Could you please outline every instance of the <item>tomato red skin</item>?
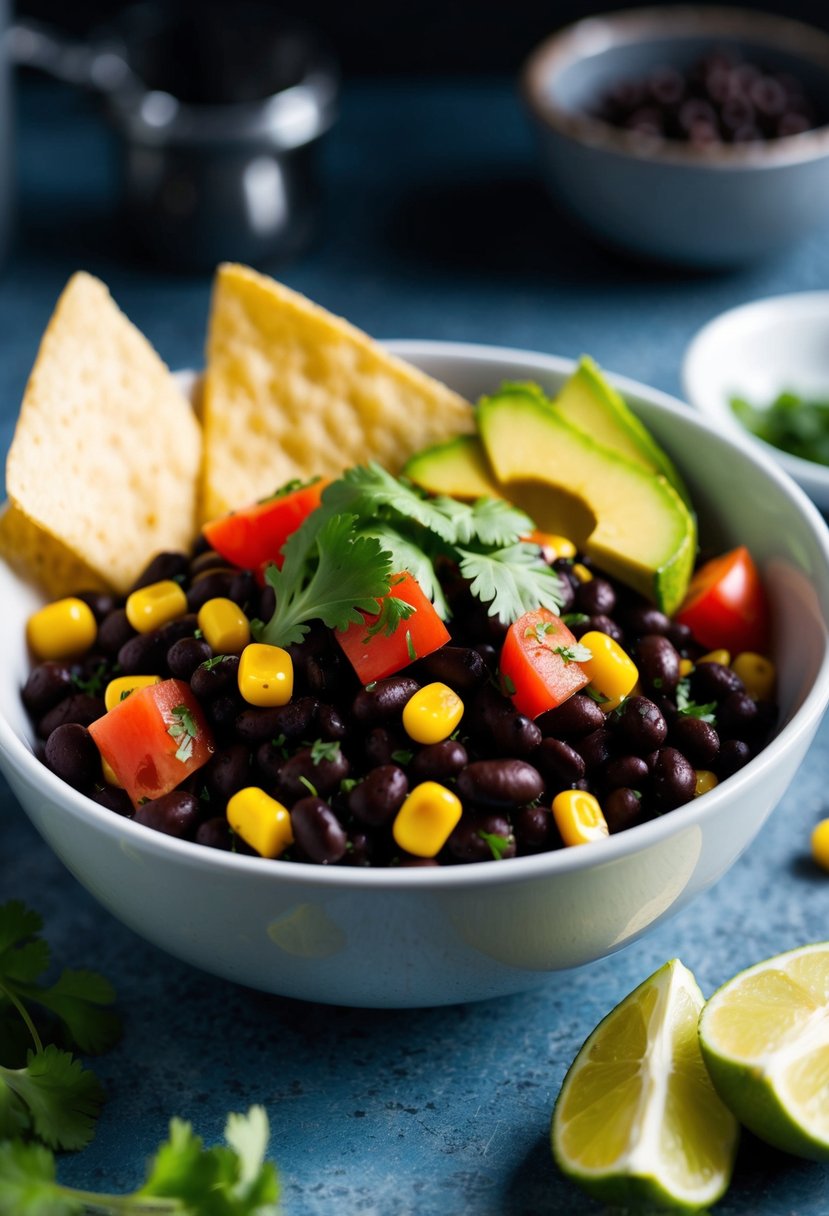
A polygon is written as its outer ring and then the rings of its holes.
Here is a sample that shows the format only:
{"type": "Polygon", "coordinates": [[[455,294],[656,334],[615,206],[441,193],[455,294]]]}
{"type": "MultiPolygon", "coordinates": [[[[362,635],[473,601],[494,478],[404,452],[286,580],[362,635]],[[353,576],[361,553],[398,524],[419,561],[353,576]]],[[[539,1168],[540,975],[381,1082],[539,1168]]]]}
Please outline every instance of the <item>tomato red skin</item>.
{"type": "Polygon", "coordinates": [[[390,636],[379,632],[367,639],[367,632],[378,617],[366,615],[362,623],[350,625],[346,630],[334,635],[362,683],[367,684],[394,674],[415,661],[409,648],[408,633],[413,654],[417,658],[425,657],[450,641],[450,635],[431,602],[410,573],[392,576],[390,594],[412,605],[416,611],[406,621],[402,621],[390,636]]]}
{"type": "Polygon", "coordinates": [[[533,719],[561,704],[590,681],[578,662],[565,659],[553,651],[558,647],[567,648],[576,644],[576,639],[561,619],[547,609],[541,608],[525,614],[510,626],[503,645],[500,661],[501,684],[519,712],[533,719]],[[532,633],[539,624],[551,627],[544,637],[544,645],[532,633]]]}
{"type": "Polygon", "coordinates": [[[199,704],[186,682],[170,679],[134,692],[88,728],[102,756],[111,767],[135,806],[144,800],[157,798],[173,790],[209,760],[215,750],[211,732],[199,704]],[[183,761],[176,756],[181,740],[170,735],[168,727],[176,721],[172,711],[183,704],[189,711],[197,730],[189,757],[183,761]]]}
{"type": "Polygon", "coordinates": [[[242,568],[254,571],[261,580],[262,567],[273,561],[280,569],[283,561],[281,550],[286,540],[320,504],[322,492],[329,483],[323,479],[278,498],[255,504],[203,525],[203,534],[212,548],[228,561],[242,568]]]}
{"type": "Polygon", "coordinates": [[[769,645],[770,617],[768,602],[757,568],[746,547],[741,546],[705,563],[693,576],[684,602],[676,614],[676,620],[689,627],[698,643],[710,649],[724,648],[734,655],[744,651],[767,653],[769,645]]]}

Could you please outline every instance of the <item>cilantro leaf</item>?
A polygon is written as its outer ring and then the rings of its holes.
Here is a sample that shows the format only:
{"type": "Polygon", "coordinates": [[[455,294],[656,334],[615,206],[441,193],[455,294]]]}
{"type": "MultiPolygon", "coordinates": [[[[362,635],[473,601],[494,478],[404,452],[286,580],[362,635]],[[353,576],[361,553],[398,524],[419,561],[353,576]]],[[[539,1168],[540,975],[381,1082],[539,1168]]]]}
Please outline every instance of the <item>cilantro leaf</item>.
{"type": "Polygon", "coordinates": [[[541,560],[535,547],[518,543],[487,553],[479,553],[459,548],[460,574],[470,582],[470,592],[489,606],[489,615],[496,616],[505,624],[510,624],[526,612],[543,606],[557,614],[561,604],[561,585],[558,576],[541,560]]]}
{"type": "Polygon", "coordinates": [[[107,681],[107,663],[103,660],[87,678],[83,678],[79,672],[73,672],[70,677],[72,684],[81,692],[94,697],[101,694],[107,681]]]}
{"type": "Polygon", "coordinates": [[[581,643],[577,642],[570,646],[561,646],[553,648],[553,653],[557,654],[561,657],[566,665],[572,662],[586,662],[593,658],[592,651],[581,643]]]}
{"type": "Polygon", "coordinates": [[[43,1146],[18,1140],[9,1140],[0,1144],[0,1216],[81,1216],[85,1209],[83,1199],[64,1192],[56,1180],[56,1166],[53,1154],[43,1146]]]}
{"type": "Polygon", "coordinates": [[[41,1051],[29,1051],[25,1068],[10,1069],[0,1065],[0,1086],[8,1091],[0,1108],[4,1110],[9,1125],[0,1125],[0,1135],[20,1134],[22,1130],[30,1131],[49,1146],[62,1149],[80,1149],[92,1139],[95,1123],[103,1098],[103,1092],[95,1076],[70,1054],[50,1044],[41,1051]]]}
{"type": "Polygon", "coordinates": [[[427,552],[414,540],[405,535],[401,528],[381,521],[360,528],[360,534],[375,537],[392,557],[392,567],[397,572],[407,571],[414,577],[427,597],[431,600],[439,616],[445,621],[449,615],[449,608],[432,561],[427,552]]]}
{"type": "Polygon", "coordinates": [[[702,704],[694,702],[690,696],[690,686],[687,678],[679,681],[676,690],[676,698],[677,708],[680,714],[697,718],[705,722],[716,723],[716,715],[717,703],[714,701],[702,704]]]}
{"type": "Polygon", "coordinates": [[[184,703],[170,710],[174,720],[167,728],[167,733],[179,743],[175,755],[178,760],[185,764],[191,757],[193,750],[193,742],[199,732],[191,711],[184,703]]]}
{"type": "Polygon", "coordinates": [[[384,597],[381,602],[379,614],[367,630],[364,642],[381,632],[385,636],[391,636],[397,629],[400,623],[410,618],[416,611],[415,607],[404,600],[390,594],[384,597]]]}
{"type": "Polygon", "coordinates": [[[366,465],[347,469],[342,478],[327,487],[322,496],[323,507],[336,511],[351,513],[369,520],[376,519],[384,508],[404,519],[412,519],[448,543],[452,543],[458,538],[455,517],[462,505],[454,500],[441,496],[430,498],[406,480],[396,478],[375,462],[366,465]]]}
{"type": "Polygon", "coordinates": [[[487,832],[483,830],[479,830],[478,835],[489,847],[492,853],[493,859],[497,861],[503,860],[510,847],[514,842],[512,837],[506,837],[500,834],[487,832]]]}
{"type": "Polygon", "coordinates": [[[468,516],[458,520],[459,530],[457,540],[465,545],[474,539],[484,545],[498,548],[508,546],[534,530],[534,523],[525,513],[504,500],[491,498],[480,498],[470,507],[468,516]]]}
{"type": "Polygon", "coordinates": [[[257,640],[272,645],[285,646],[300,642],[308,631],[310,622],[319,619],[330,629],[345,630],[350,623],[362,623],[363,613],[378,614],[381,600],[388,593],[392,562],[391,556],[375,538],[357,534],[355,515],[347,514],[325,517],[325,512],[314,511],[283,546],[284,563],[281,570],[274,565],[267,567],[265,578],[276,594],[276,607],[268,624],[257,623],[254,635],[257,640]]]}
{"type": "Polygon", "coordinates": [[[318,739],[311,745],[310,752],[310,757],[313,765],[317,766],[324,760],[339,761],[341,754],[340,744],[336,741],[328,742],[318,739]]]}

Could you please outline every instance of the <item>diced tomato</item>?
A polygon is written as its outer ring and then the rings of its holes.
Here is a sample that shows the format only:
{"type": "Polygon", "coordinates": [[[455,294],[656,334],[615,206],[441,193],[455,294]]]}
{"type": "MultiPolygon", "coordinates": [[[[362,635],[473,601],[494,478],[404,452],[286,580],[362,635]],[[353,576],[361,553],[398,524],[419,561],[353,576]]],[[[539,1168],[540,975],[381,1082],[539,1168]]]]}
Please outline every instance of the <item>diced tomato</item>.
{"type": "Polygon", "coordinates": [[[199,704],[187,683],[173,678],[135,691],[90,725],[89,730],[99,750],[136,806],[144,800],[157,798],[171,791],[209,760],[214,751],[212,735],[199,704]]]}
{"type": "Polygon", "coordinates": [[[394,632],[387,636],[382,630],[370,635],[371,628],[378,619],[376,615],[366,615],[362,624],[352,624],[346,630],[334,634],[361,682],[365,684],[387,677],[401,670],[418,658],[422,658],[443,646],[450,640],[450,635],[431,602],[421,589],[416,579],[409,573],[392,576],[390,595],[398,598],[413,606],[416,611],[407,619],[400,622],[394,632]]]}
{"type": "Polygon", "coordinates": [[[209,544],[223,557],[233,564],[254,571],[261,578],[262,569],[267,563],[274,562],[281,568],[282,563],[281,550],[286,540],[320,504],[322,492],[330,482],[321,478],[310,484],[278,497],[260,502],[205,524],[202,530],[209,544]]]}
{"type": "Polygon", "coordinates": [[[577,640],[561,619],[547,609],[540,608],[525,614],[510,626],[503,645],[500,661],[501,685],[520,712],[533,719],[559,705],[587,684],[589,680],[579,663],[567,653],[577,645],[577,640]]]}
{"type": "Polygon", "coordinates": [[[690,628],[697,642],[710,649],[725,648],[735,655],[745,650],[766,653],[769,643],[769,611],[767,598],[757,568],[746,547],[741,546],[705,563],[692,577],[685,600],[676,614],[676,619],[690,628]]]}

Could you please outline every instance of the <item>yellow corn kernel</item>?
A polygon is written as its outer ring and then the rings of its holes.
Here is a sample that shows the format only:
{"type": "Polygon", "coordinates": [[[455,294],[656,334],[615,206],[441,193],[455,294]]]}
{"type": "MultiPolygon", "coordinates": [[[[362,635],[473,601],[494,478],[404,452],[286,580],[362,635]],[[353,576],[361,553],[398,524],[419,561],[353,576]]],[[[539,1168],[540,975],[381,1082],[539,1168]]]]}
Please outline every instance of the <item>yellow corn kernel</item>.
{"type": "Polygon", "coordinates": [[[539,545],[543,551],[546,561],[552,561],[562,559],[571,559],[575,557],[577,552],[576,545],[567,537],[557,534],[542,532],[535,532],[528,538],[534,543],[539,545]]]}
{"type": "Polygon", "coordinates": [[[126,600],[125,609],[129,623],[139,633],[148,633],[186,614],[188,605],[185,592],[179,584],[172,580],[161,580],[131,593],[126,600]]]}
{"type": "Polygon", "coordinates": [[[459,799],[452,791],[434,781],[425,781],[414,788],[405,799],[394,820],[392,830],[394,840],[401,849],[415,856],[427,858],[436,857],[460,819],[462,812],[462,805],[459,799]]]}
{"type": "Polygon", "coordinates": [[[729,666],[731,661],[731,656],[729,651],[723,648],[720,648],[707,653],[696,660],[697,663],[710,662],[715,662],[724,666],[729,666]]]}
{"type": "Polygon", "coordinates": [[[155,675],[128,675],[112,679],[107,686],[104,694],[105,708],[109,711],[136,690],[156,684],[160,682],[160,677],[155,675]]]}
{"type": "Polygon", "coordinates": [[[817,865],[823,869],[829,871],[829,817],[819,822],[813,830],[811,838],[811,849],[813,858],[817,865]]]}
{"type": "Polygon", "coordinates": [[[591,651],[592,658],[579,662],[594,689],[605,698],[600,707],[607,712],[618,707],[622,700],[631,693],[638,680],[638,670],[632,660],[613,638],[601,631],[589,631],[580,638],[580,643],[591,651]]]}
{"type": "Polygon", "coordinates": [[[97,624],[93,612],[85,602],[75,597],[67,597],[44,606],[29,618],[26,629],[27,642],[34,656],[41,660],[62,660],[80,655],[91,647],[97,637],[97,624]]]}
{"type": "Polygon", "coordinates": [[[293,666],[290,654],[282,648],[266,644],[252,643],[244,648],[240,657],[237,680],[240,694],[249,704],[260,707],[271,707],[285,705],[290,701],[293,690],[293,666]]]}
{"type": "Polygon", "coordinates": [[[773,696],[776,679],[776,668],[772,661],[759,653],[751,652],[742,652],[735,657],[731,665],[732,670],[737,674],[742,681],[749,696],[757,700],[769,700],[773,696]]]}
{"type": "Polygon", "coordinates": [[[124,788],[117,775],[103,756],[101,756],[101,762],[103,778],[109,784],[119,788],[124,788]]]}
{"type": "Polygon", "coordinates": [[[402,723],[408,735],[415,741],[422,744],[431,744],[443,741],[450,736],[461,720],[464,710],[464,703],[452,689],[440,682],[433,682],[419,689],[407,702],[402,713],[402,723]]]}
{"type": "Polygon", "coordinates": [[[694,796],[700,796],[711,791],[718,783],[718,778],[712,771],[700,769],[696,771],[695,787],[694,796]]]}
{"type": "Polygon", "coordinates": [[[234,794],[227,803],[226,814],[230,828],[263,857],[277,858],[294,842],[290,814],[286,807],[258,787],[246,787],[234,794]]]}
{"type": "Polygon", "coordinates": [[[566,846],[582,845],[609,836],[609,829],[598,800],[592,795],[584,791],[568,789],[557,794],[552,803],[552,812],[561,837],[566,846]]]}
{"type": "Polygon", "coordinates": [[[681,679],[688,677],[694,669],[694,664],[690,659],[682,658],[679,664],[679,675],[681,679]]]}
{"type": "Polygon", "coordinates": [[[240,654],[251,640],[249,620],[239,606],[228,598],[217,597],[206,601],[198,613],[197,621],[204,638],[216,654],[240,654]]]}
{"type": "Polygon", "coordinates": [[[574,563],[571,568],[573,575],[577,578],[580,583],[586,583],[593,580],[593,573],[582,563],[574,563]]]}

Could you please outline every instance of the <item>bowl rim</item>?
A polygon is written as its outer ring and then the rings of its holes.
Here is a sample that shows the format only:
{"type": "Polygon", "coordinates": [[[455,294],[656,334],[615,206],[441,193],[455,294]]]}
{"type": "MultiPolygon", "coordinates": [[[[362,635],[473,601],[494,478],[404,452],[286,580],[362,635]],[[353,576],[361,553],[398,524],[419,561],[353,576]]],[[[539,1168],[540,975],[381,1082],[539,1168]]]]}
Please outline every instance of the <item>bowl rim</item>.
{"type": "Polygon", "coordinates": [[[680,375],[683,389],[689,401],[700,413],[727,426],[730,433],[746,437],[748,441],[767,454],[799,482],[819,487],[823,490],[829,489],[829,466],[802,458],[778,448],[747,430],[733,414],[725,400],[715,399],[705,392],[699,392],[697,370],[702,351],[718,332],[742,321],[763,323],[767,314],[774,314],[785,308],[795,314],[801,311],[805,314],[820,313],[826,317],[827,336],[829,336],[829,290],[813,290],[764,297],[746,302],[723,311],[710,319],[694,334],[683,355],[680,375]]]}
{"type": "Polygon", "coordinates": [[[682,5],[674,7],[635,8],[585,17],[550,35],[530,52],[519,74],[519,92],[535,120],[570,141],[640,162],[709,170],[766,169],[812,161],[829,152],[829,123],[796,135],[751,144],[718,144],[702,149],[661,137],[647,137],[615,127],[595,117],[560,106],[546,84],[568,66],[600,50],[669,36],[679,40],[699,36],[742,38],[750,44],[779,46],[829,72],[829,34],[798,20],[762,11],[729,7],[701,7],[682,5]]]}
{"type": "MultiPolygon", "coordinates": [[[[815,679],[798,710],[776,736],[747,766],[729,777],[725,791],[722,786],[658,818],[602,840],[578,847],[507,859],[505,863],[409,868],[327,866],[298,862],[275,865],[273,860],[221,851],[193,842],[176,839],[117,815],[72,788],[50,771],[18,736],[0,712],[0,750],[29,786],[41,786],[53,801],[61,804],[74,818],[143,852],[166,855],[171,862],[215,874],[246,874],[251,880],[260,879],[296,886],[317,886],[331,893],[378,890],[439,895],[451,891],[468,891],[492,884],[531,882],[613,864],[632,854],[643,852],[718,815],[724,801],[771,776],[778,758],[802,735],[817,725],[829,701],[829,630],[825,632],[824,652],[815,679]]],[[[673,396],[624,376],[606,373],[623,395],[639,398],[665,412],[683,418],[711,438],[741,450],[805,518],[829,571],[829,530],[811,500],[775,462],[737,435],[725,434],[702,415],[673,396]]],[[[529,371],[565,376],[574,370],[578,360],[521,349],[460,342],[407,339],[383,342],[392,353],[411,360],[450,359],[460,364],[491,365],[521,362],[529,371]]],[[[7,566],[8,577],[21,586],[26,584],[7,566]]]]}

